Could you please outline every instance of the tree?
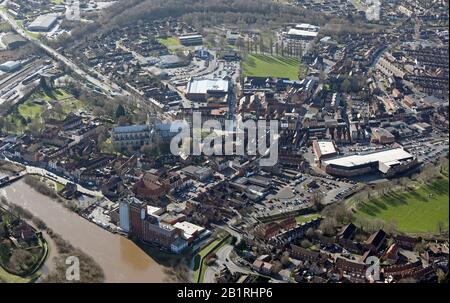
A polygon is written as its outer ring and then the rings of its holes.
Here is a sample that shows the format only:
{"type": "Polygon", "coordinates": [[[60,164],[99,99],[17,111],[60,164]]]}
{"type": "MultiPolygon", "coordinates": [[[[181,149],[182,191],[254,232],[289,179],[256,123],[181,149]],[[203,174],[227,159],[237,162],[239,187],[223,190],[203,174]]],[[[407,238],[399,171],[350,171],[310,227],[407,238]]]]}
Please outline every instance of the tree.
{"type": "Polygon", "coordinates": [[[14,249],[9,261],[9,265],[14,271],[19,272],[25,271],[29,269],[34,263],[34,258],[32,253],[26,250],[22,249],[14,249]]]}
{"type": "Polygon", "coordinates": [[[323,193],[319,191],[315,191],[313,194],[312,198],[311,196],[311,201],[313,205],[313,206],[316,210],[320,210],[322,208],[322,204],[324,199],[324,195],[323,193]]]}
{"type": "Polygon", "coordinates": [[[319,228],[325,235],[331,236],[335,234],[335,227],[337,224],[336,219],[331,217],[329,218],[325,218],[325,219],[321,221],[319,228]]]}
{"type": "Polygon", "coordinates": [[[273,55],[273,41],[271,37],[269,37],[269,42],[270,54],[273,55]]]}
{"type": "Polygon", "coordinates": [[[443,232],[445,231],[445,223],[442,221],[438,221],[437,224],[437,230],[440,235],[444,233],[443,232]]]}
{"type": "Polygon", "coordinates": [[[284,268],[288,267],[291,263],[289,256],[290,255],[286,252],[285,252],[280,259],[280,261],[282,264],[284,268]]]}
{"type": "Polygon", "coordinates": [[[343,92],[344,92],[348,93],[350,90],[351,83],[350,82],[348,79],[344,79],[341,84],[340,86],[340,90],[343,92]]]}
{"type": "Polygon", "coordinates": [[[313,228],[308,228],[305,235],[309,238],[311,239],[312,238],[315,236],[315,233],[313,228]]]}
{"type": "Polygon", "coordinates": [[[236,41],[236,46],[239,50],[243,50],[245,46],[245,45],[244,41],[242,37],[238,37],[238,39],[236,41]]]}
{"type": "Polygon", "coordinates": [[[309,240],[305,239],[303,239],[300,243],[301,247],[306,248],[304,249],[311,247],[312,245],[312,244],[309,240]]]}
{"type": "Polygon", "coordinates": [[[271,273],[273,274],[277,274],[281,271],[283,267],[281,262],[279,261],[275,261],[272,266],[271,273]]]}
{"type": "Polygon", "coordinates": [[[121,104],[119,104],[116,109],[115,116],[117,118],[121,117],[126,115],[126,112],[124,106],[121,104]]]}

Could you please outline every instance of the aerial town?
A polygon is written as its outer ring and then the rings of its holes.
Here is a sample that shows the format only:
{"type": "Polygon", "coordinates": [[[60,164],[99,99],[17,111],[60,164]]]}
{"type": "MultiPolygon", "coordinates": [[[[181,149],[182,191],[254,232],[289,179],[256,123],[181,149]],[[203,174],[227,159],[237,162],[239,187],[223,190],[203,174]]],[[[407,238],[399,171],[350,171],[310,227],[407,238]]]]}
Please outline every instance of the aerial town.
{"type": "Polygon", "coordinates": [[[448,283],[449,258],[449,0],[58,0],[0,0],[0,283],[120,282],[251,283],[448,283]],[[78,259],[79,276],[68,276],[66,269],[72,257],[78,259]]]}

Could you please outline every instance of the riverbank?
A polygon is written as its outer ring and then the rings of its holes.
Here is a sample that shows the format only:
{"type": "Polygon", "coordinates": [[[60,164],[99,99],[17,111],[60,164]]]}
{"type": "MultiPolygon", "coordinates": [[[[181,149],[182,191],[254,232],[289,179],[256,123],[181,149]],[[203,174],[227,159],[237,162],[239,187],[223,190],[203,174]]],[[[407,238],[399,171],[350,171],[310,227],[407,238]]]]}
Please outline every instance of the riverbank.
{"type": "Polygon", "coordinates": [[[111,233],[86,220],[75,213],[70,211],[60,204],[46,196],[35,191],[31,188],[21,180],[1,190],[0,195],[6,196],[10,202],[27,210],[40,219],[51,229],[58,232],[61,237],[93,258],[100,266],[104,270],[105,278],[105,282],[134,282],[138,283],[149,282],[165,282],[169,278],[164,266],[160,264],[147,254],[133,242],[119,235],[111,233]]]}

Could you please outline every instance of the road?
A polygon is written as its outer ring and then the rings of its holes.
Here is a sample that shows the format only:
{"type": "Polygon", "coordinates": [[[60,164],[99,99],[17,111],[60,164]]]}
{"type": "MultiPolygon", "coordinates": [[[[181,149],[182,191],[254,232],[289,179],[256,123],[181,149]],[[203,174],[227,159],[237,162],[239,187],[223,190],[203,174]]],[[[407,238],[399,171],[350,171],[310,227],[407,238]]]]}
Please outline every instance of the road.
{"type": "Polygon", "coordinates": [[[225,266],[233,273],[239,272],[245,274],[251,274],[253,275],[258,274],[251,271],[241,267],[232,262],[230,258],[230,255],[234,248],[231,244],[227,244],[222,247],[216,252],[217,258],[217,265],[207,267],[206,271],[204,276],[203,283],[216,283],[215,273],[218,272],[219,267],[223,265],[225,266]]]}
{"type": "MultiPolygon", "coordinates": [[[[59,176],[42,168],[31,166],[25,166],[26,170],[21,173],[20,176],[21,177],[27,174],[34,175],[38,175],[52,180],[61,184],[65,185],[68,183],[73,183],[72,181],[65,178],[59,176]]],[[[103,198],[104,197],[102,193],[98,191],[93,191],[86,188],[78,184],[77,185],[77,189],[80,193],[95,197],[103,198]]],[[[18,165],[23,166],[23,164],[13,161],[5,157],[4,158],[5,160],[18,165]]]]}

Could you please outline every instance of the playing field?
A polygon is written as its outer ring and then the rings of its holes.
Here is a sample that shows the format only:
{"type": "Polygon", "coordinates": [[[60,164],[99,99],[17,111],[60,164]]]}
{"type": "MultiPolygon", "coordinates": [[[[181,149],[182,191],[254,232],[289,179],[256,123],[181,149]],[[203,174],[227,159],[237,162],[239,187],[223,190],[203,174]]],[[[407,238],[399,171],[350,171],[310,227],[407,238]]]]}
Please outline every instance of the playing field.
{"type": "Polygon", "coordinates": [[[166,38],[161,38],[157,39],[158,41],[159,42],[167,47],[179,46],[180,44],[179,40],[173,37],[170,37],[166,38]]]}
{"type": "Polygon", "coordinates": [[[358,205],[356,217],[376,218],[381,219],[387,222],[392,221],[396,221],[397,230],[408,233],[436,233],[438,230],[438,225],[441,221],[446,230],[448,230],[449,224],[449,193],[448,189],[449,183],[448,177],[443,177],[431,183],[423,186],[413,192],[401,193],[395,193],[383,198],[372,200],[368,202],[364,202],[358,205]]]}
{"type": "MultiPolygon", "coordinates": [[[[299,80],[300,64],[298,59],[293,58],[289,58],[278,56],[264,55],[260,55],[254,54],[252,55],[248,55],[246,59],[243,64],[244,76],[276,77],[279,78],[288,78],[292,80],[299,80]]],[[[301,74],[304,73],[304,68],[302,68],[301,74]]]]}

